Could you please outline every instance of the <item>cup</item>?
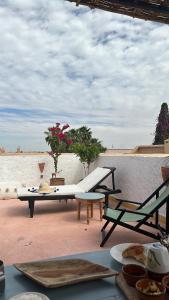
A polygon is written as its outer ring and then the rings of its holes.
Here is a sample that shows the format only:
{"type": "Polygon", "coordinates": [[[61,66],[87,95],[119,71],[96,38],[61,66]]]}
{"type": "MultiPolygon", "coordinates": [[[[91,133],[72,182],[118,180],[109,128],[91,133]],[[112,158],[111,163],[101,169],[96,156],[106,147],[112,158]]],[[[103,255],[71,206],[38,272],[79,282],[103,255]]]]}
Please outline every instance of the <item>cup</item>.
{"type": "Polygon", "coordinates": [[[162,277],[163,277],[169,273],[169,253],[167,249],[167,248],[162,245],[158,244],[152,244],[150,248],[148,249],[146,265],[148,272],[149,277],[155,280],[160,281],[161,281],[162,277]]]}
{"type": "Polygon", "coordinates": [[[5,285],[5,275],[4,268],[4,264],[2,260],[0,260],[0,293],[1,295],[4,291],[5,285]]]}

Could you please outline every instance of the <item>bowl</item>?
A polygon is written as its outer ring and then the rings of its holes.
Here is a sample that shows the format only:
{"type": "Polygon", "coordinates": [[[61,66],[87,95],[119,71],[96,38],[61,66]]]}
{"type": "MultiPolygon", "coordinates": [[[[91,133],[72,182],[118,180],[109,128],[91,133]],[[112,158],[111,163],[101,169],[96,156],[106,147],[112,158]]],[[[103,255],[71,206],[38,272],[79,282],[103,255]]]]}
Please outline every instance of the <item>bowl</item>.
{"type": "Polygon", "coordinates": [[[163,277],[162,282],[162,283],[166,289],[166,291],[169,295],[169,275],[167,275],[163,277]]]}
{"type": "Polygon", "coordinates": [[[137,281],[136,286],[137,293],[140,300],[164,300],[165,298],[166,289],[162,283],[158,282],[148,278],[143,278],[145,279],[139,279],[141,280],[137,281]]]}
{"type": "Polygon", "coordinates": [[[9,299],[10,300],[20,300],[24,299],[39,300],[50,300],[47,296],[41,293],[31,292],[23,292],[25,293],[21,293],[16,295],[9,299]]]}
{"type": "Polygon", "coordinates": [[[145,278],[147,275],[145,268],[139,265],[133,264],[125,264],[127,265],[123,265],[122,270],[122,271],[124,278],[128,284],[128,285],[136,287],[135,286],[136,282],[140,279],[145,278]]]}
{"type": "Polygon", "coordinates": [[[148,270],[147,273],[149,278],[153,280],[161,282],[163,277],[169,274],[167,273],[155,273],[151,271],[148,270]]]}

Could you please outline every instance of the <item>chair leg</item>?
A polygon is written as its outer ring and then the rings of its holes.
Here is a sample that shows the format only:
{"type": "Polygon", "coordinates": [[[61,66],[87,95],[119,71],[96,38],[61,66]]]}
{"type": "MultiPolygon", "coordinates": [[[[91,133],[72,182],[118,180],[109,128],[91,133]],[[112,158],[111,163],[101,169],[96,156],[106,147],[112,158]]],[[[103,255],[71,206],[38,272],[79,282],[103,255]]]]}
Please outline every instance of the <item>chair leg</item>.
{"type": "Polygon", "coordinates": [[[111,221],[106,221],[106,222],[103,227],[102,226],[101,232],[105,229],[110,222],[111,221]]]}
{"type": "Polygon", "coordinates": [[[117,225],[117,223],[114,223],[106,235],[102,241],[100,245],[100,247],[103,247],[105,243],[108,239],[114,230],[117,225]]]}

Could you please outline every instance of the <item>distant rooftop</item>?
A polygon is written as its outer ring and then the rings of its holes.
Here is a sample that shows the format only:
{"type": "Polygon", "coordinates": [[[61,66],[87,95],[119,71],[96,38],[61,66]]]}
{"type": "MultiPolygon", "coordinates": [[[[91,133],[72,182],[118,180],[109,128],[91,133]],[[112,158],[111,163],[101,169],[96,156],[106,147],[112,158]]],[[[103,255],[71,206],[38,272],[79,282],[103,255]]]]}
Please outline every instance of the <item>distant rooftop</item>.
{"type": "MultiPolygon", "coordinates": [[[[124,154],[169,154],[169,140],[166,140],[164,144],[158,145],[140,145],[136,146],[134,149],[124,148],[120,148],[122,149],[117,148],[107,149],[105,153],[103,153],[107,155],[124,154]]],[[[47,151],[25,151],[18,151],[18,150],[14,152],[7,151],[6,149],[2,148],[0,148],[0,154],[1,156],[16,155],[46,155],[47,153],[47,151]]],[[[68,153],[63,153],[66,154],[70,154],[68,153]]]]}

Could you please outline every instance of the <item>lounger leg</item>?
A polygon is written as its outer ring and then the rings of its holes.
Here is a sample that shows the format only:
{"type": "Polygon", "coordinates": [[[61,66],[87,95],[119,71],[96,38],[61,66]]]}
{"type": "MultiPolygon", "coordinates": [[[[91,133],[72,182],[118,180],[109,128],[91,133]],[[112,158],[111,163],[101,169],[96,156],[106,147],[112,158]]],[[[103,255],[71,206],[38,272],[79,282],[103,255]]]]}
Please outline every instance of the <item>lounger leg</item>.
{"type": "Polygon", "coordinates": [[[108,232],[102,241],[100,245],[100,247],[103,247],[105,243],[108,239],[114,230],[117,225],[117,223],[114,223],[113,225],[108,232]]]}
{"type": "Polygon", "coordinates": [[[106,228],[110,221],[106,221],[106,222],[103,227],[102,226],[101,232],[106,228]]]}
{"type": "Polygon", "coordinates": [[[28,200],[29,202],[30,216],[30,218],[33,218],[34,210],[34,200],[30,199],[32,200],[28,200]]]}

